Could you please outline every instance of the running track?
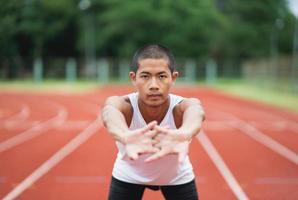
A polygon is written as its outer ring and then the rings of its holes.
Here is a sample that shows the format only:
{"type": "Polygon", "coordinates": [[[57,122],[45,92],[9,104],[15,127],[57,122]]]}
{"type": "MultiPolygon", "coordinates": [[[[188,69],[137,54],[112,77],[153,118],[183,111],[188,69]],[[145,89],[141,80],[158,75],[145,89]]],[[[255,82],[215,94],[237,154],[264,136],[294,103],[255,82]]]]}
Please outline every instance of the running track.
{"type": "MultiPolygon", "coordinates": [[[[107,195],[111,172],[116,153],[116,148],[113,141],[102,126],[99,114],[105,98],[111,95],[121,95],[133,91],[131,87],[119,86],[113,86],[99,89],[91,93],[78,95],[46,94],[6,92],[0,92],[0,198],[5,200],[14,199],[42,199],[46,200],[67,199],[75,200],[83,199],[98,200],[107,199],[107,195]]],[[[298,199],[298,116],[269,106],[254,102],[229,96],[207,88],[186,87],[178,87],[172,92],[183,96],[200,98],[203,103],[207,119],[204,123],[202,132],[192,141],[190,155],[197,177],[196,181],[201,199],[298,199]]],[[[146,190],[144,200],[163,199],[160,193],[146,190]]]]}

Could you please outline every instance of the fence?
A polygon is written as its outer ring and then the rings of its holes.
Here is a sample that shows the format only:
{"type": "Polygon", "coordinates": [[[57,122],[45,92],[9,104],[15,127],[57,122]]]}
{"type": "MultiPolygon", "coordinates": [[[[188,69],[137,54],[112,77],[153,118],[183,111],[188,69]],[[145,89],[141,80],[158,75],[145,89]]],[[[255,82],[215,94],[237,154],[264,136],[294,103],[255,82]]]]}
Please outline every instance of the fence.
{"type": "MultiPolygon", "coordinates": [[[[47,58],[43,60],[39,58],[30,62],[28,67],[19,67],[16,69],[11,69],[7,67],[0,67],[1,79],[7,79],[10,70],[17,70],[17,79],[32,79],[37,82],[41,82],[45,79],[63,79],[69,82],[73,82],[79,79],[97,80],[97,81],[105,83],[112,81],[128,82],[129,78],[128,74],[130,69],[130,60],[124,58],[120,59],[112,58],[102,58],[88,65],[84,63],[84,59],[64,58],[47,58]]],[[[239,67],[233,69],[219,65],[211,59],[207,60],[187,58],[178,58],[176,63],[177,69],[180,75],[179,81],[190,83],[201,81],[210,84],[215,83],[218,77],[234,74],[240,74],[240,70],[239,67]],[[236,73],[231,73],[228,71],[239,71],[236,73]]]]}
{"type": "MultiPolygon", "coordinates": [[[[294,92],[298,92],[298,66],[293,66],[292,61],[290,57],[282,57],[277,60],[269,59],[250,60],[243,63],[238,62],[234,59],[227,59],[223,62],[217,63],[212,59],[192,58],[177,58],[176,60],[177,70],[179,71],[180,75],[179,81],[187,83],[202,82],[202,83],[211,84],[215,83],[220,78],[231,79],[244,79],[247,83],[256,85],[259,87],[267,87],[294,92]]],[[[85,64],[84,59],[64,58],[47,58],[43,60],[37,59],[28,64],[30,67],[17,67],[18,73],[17,79],[32,79],[37,82],[41,82],[45,79],[56,79],[65,80],[69,82],[73,82],[79,79],[95,80],[103,83],[107,83],[111,81],[128,82],[128,75],[130,68],[130,60],[124,58],[120,59],[112,58],[102,58],[93,63],[89,63],[89,67],[85,64]]],[[[1,79],[6,79],[9,69],[8,67],[0,66],[1,79]]]]}
{"type": "Polygon", "coordinates": [[[294,66],[292,57],[281,57],[277,60],[269,59],[265,59],[251,60],[244,63],[242,69],[243,78],[250,84],[257,85],[255,86],[275,89],[283,91],[298,93],[298,66],[294,66]]]}

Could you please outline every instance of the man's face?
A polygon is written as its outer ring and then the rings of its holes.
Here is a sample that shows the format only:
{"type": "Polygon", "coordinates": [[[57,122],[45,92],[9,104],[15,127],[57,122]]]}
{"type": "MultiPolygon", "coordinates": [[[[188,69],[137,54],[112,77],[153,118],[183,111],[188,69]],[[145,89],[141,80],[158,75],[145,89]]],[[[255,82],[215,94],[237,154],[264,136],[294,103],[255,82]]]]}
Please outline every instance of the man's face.
{"type": "Polygon", "coordinates": [[[178,72],[171,73],[168,64],[169,64],[168,60],[160,58],[162,59],[143,59],[139,61],[139,67],[136,73],[130,71],[130,77],[133,83],[136,87],[139,93],[140,100],[145,104],[149,106],[153,106],[154,107],[159,106],[166,102],[168,97],[169,91],[170,88],[175,81],[178,75],[178,72]]]}

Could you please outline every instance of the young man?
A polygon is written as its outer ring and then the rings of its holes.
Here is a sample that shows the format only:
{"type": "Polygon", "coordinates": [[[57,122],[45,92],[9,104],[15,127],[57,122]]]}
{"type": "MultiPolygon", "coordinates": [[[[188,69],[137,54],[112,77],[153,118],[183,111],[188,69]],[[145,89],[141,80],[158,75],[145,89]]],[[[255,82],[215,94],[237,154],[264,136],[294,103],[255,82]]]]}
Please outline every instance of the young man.
{"type": "Polygon", "coordinates": [[[174,58],[170,51],[166,48],[160,45],[148,45],[136,51],[132,63],[132,69],[129,75],[132,82],[138,92],[122,96],[113,96],[108,98],[105,103],[102,113],[102,118],[109,134],[115,139],[119,151],[113,169],[109,195],[109,200],[141,200],[146,187],[155,190],[160,189],[167,200],[194,200],[198,199],[193,170],[188,155],[189,144],[194,136],[199,133],[204,116],[204,113],[200,101],[194,98],[185,98],[171,94],[169,92],[179,73],[175,69],[174,58]]]}

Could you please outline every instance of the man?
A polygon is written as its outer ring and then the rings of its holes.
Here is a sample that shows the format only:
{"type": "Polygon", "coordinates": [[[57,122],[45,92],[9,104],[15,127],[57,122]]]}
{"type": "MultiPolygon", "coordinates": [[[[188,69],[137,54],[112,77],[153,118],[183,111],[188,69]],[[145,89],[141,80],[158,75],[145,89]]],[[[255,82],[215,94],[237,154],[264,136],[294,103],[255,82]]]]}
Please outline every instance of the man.
{"type": "Polygon", "coordinates": [[[114,165],[109,195],[109,200],[137,200],[141,199],[146,188],[156,190],[160,189],[167,200],[193,200],[198,199],[193,170],[187,154],[191,140],[195,135],[199,133],[204,116],[204,113],[199,100],[192,98],[185,98],[175,95],[169,93],[170,89],[178,76],[178,72],[175,69],[174,58],[171,52],[167,48],[160,45],[147,45],[137,51],[134,56],[132,63],[132,69],[129,75],[132,82],[138,92],[122,96],[113,96],[108,98],[105,103],[102,113],[104,124],[109,134],[115,139],[119,151],[114,165]]]}

